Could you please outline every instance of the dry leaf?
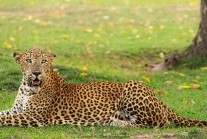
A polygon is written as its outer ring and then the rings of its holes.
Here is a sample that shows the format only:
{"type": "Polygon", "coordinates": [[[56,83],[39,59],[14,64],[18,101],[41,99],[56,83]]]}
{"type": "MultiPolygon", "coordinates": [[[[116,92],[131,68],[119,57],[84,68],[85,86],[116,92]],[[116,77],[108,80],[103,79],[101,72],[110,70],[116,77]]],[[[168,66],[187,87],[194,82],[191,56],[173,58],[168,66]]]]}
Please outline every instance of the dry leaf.
{"type": "Polygon", "coordinates": [[[142,79],[149,83],[151,81],[149,77],[143,76],[142,75],[142,79]]]}
{"type": "Polygon", "coordinates": [[[165,81],[166,84],[170,84],[168,85],[175,83],[172,81],[165,81]]]}
{"type": "Polygon", "coordinates": [[[178,88],[181,89],[199,89],[200,88],[200,84],[192,84],[190,85],[182,85],[178,88]]]}
{"type": "Polygon", "coordinates": [[[192,2],[189,3],[190,6],[195,7],[193,6],[198,6],[198,4],[197,3],[192,1],[192,2]]]}
{"type": "Polygon", "coordinates": [[[163,90],[161,90],[157,93],[161,95],[163,95],[167,93],[163,90]]]}
{"type": "Polygon", "coordinates": [[[85,77],[89,75],[85,72],[83,72],[79,75],[85,77]]]}
{"type": "Polygon", "coordinates": [[[160,29],[164,29],[166,27],[164,25],[160,25],[159,27],[160,29]]]}
{"type": "Polygon", "coordinates": [[[138,39],[140,38],[140,35],[136,35],[135,38],[138,39]]]}
{"type": "Polygon", "coordinates": [[[148,29],[151,30],[154,28],[151,24],[149,27],[148,25],[148,29]]]}
{"type": "Polygon", "coordinates": [[[9,36],[10,41],[15,41],[15,38],[11,36],[10,38],[9,36]]]}
{"type": "Polygon", "coordinates": [[[189,100],[184,102],[187,104],[195,104],[195,101],[193,100],[189,100]]]}
{"type": "Polygon", "coordinates": [[[182,85],[178,88],[183,89],[191,89],[191,86],[189,85],[182,85]]]}
{"type": "Polygon", "coordinates": [[[199,89],[200,88],[200,84],[193,84],[191,85],[193,89],[199,89]]]}
{"type": "Polygon", "coordinates": [[[93,32],[94,31],[90,28],[88,28],[84,30],[89,33],[93,32]]]}
{"type": "Polygon", "coordinates": [[[4,46],[7,48],[11,48],[9,49],[13,48],[13,44],[12,46],[9,42],[4,42],[3,45],[4,46]]]}
{"type": "Polygon", "coordinates": [[[164,59],[165,58],[165,54],[162,52],[160,52],[159,55],[160,58],[164,59]]]}
{"type": "Polygon", "coordinates": [[[179,73],[178,75],[182,77],[183,77],[187,76],[183,73],[179,73]]]}
{"type": "Polygon", "coordinates": [[[95,35],[94,33],[94,37],[99,38],[100,38],[100,35],[96,33],[95,35]]]}
{"type": "Polygon", "coordinates": [[[83,66],[82,69],[83,70],[85,71],[89,69],[85,66],[83,66]]]}
{"type": "Polygon", "coordinates": [[[68,39],[69,37],[69,35],[67,34],[65,34],[61,36],[65,39],[68,39]]]}

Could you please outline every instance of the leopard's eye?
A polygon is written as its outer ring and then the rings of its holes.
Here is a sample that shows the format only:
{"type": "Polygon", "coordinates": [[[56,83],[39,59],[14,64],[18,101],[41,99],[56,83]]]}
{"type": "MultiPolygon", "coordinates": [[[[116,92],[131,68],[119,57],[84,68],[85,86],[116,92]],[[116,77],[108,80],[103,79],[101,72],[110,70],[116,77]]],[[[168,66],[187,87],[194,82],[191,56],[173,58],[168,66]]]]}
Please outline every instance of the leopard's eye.
{"type": "Polygon", "coordinates": [[[46,60],[42,60],[41,64],[42,63],[46,63],[48,61],[46,60]]]}
{"type": "Polygon", "coordinates": [[[27,59],[25,60],[29,63],[32,63],[32,60],[31,59],[27,59]]]}

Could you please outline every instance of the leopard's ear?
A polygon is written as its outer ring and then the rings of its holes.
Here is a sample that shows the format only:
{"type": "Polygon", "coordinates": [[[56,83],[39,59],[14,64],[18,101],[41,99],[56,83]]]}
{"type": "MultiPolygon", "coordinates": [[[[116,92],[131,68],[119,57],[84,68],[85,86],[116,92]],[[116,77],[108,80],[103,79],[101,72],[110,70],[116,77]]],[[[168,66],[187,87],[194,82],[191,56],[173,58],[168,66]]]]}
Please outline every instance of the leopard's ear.
{"type": "Polygon", "coordinates": [[[52,53],[51,55],[50,53],[50,56],[53,60],[56,56],[56,55],[52,53]]]}
{"type": "Polygon", "coordinates": [[[55,58],[57,56],[55,54],[51,54],[51,57],[55,58]]]}
{"type": "Polygon", "coordinates": [[[14,52],[13,55],[14,59],[15,57],[16,62],[20,63],[19,62],[21,57],[21,54],[18,52],[14,52]]]}

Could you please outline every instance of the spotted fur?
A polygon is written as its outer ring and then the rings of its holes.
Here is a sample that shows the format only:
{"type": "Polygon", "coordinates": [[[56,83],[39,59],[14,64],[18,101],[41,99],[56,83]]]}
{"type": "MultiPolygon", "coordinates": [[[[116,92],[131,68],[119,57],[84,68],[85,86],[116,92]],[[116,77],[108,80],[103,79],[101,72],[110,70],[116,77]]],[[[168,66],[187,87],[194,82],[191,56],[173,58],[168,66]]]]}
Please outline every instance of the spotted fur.
{"type": "Polygon", "coordinates": [[[179,126],[206,126],[207,122],[187,119],[179,116],[167,107],[160,101],[157,98],[152,90],[141,83],[137,81],[130,81],[126,83],[97,82],[85,84],[68,84],[52,69],[51,65],[55,55],[47,53],[38,48],[34,48],[30,50],[22,53],[13,53],[16,60],[20,65],[23,76],[23,78],[20,86],[12,109],[0,112],[0,126],[26,126],[39,127],[57,124],[62,125],[66,124],[83,125],[104,125],[126,127],[162,127],[170,123],[174,123],[179,126]]]}

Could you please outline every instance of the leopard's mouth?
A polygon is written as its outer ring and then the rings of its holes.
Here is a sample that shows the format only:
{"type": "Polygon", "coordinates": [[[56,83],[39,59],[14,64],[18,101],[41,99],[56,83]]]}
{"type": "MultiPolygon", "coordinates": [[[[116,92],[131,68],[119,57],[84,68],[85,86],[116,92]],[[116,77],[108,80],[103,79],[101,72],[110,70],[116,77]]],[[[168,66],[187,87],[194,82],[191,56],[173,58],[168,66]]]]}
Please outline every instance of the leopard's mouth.
{"type": "Polygon", "coordinates": [[[41,82],[42,83],[38,78],[35,78],[35,79],[31,81],[31,86],[33,87],[37,87],[41,86],[41,82]]]}

